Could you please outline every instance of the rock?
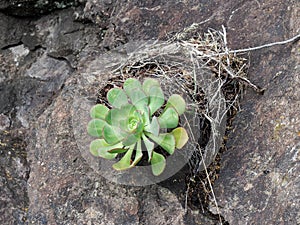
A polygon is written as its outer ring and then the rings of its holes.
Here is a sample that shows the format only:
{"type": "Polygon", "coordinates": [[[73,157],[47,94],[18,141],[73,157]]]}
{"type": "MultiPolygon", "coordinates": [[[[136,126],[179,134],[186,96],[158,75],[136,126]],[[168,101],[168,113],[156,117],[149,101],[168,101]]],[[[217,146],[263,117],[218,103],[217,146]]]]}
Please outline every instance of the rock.
{"type": "Polygon", "coordinates": [[[29,49],[22,44],[20,45],[18,45],[14,47],[10,47],[9,49],[12,53],[14,57],[14,61],[17,67],[19,66],[21,60],[22,61],[29,53],[29,49]]]}
{"type": "Polygon", "coordinates": [[[25,1],[21,0],[1,0],[0,3],[0,11],[1,11],[14,16],[22,16],[26,17],[30,16],[34,17],[51,12],[58,9],[63,9],[71,6],[75,6],[78,5],[79,1],[75,0],[64,0],[50,1],[44,0],[40,1],[36,0],[29,0],[25,1]]]}
{"type": "Polygon", "coordinates": [[[25,20],[20,20],[6,15],[0,12],[0,33],[4,35],[0,35],[0,48],[3,49],[17,45],[19,45],[21,41],[23,33],[27,31],[28,27],[28,20],[24,19],[25,20]]]}
{"type": "MultiPolygon", "coordinates": [[[[106,51],[132,40],[165,39],[174,37],[175,33],[196,22],[201,25],[195,31],[201,33],[212,27],[219,30],[224,23],[227,27],[229,47],[234,48],[256,46],[268,42],[282,40],[299,33],[297,11],[299,7],[298,3],[273,0],[266,3],[231,0],[223,4],[216,1],[203,2],[195,1],[149,1],[144,2],[134,1],[87,1],[84,7],[66,9],[51,13],[49,12],[60,7],[51,5],[39,8],[31,7],[34,1],[27,1],[26,6],[21,9],[18,5],[19,1],[0,1],[0,8],[3,13],[0,18],[0,32],[7,34],[0,37],[1,52],[0,57],[0,113],[7,115],[11,112],[9,134],[0,132],[0,185],[1,191],[0,212],[0,223],[26,224],[30,223],[37,224],[215,224],[219,221],[207,215],[202,215],[201,206],[195,209],[184,208],[184,191],[176,193],[170,182],[166,189],[159,184],[143,187],[130,187],[111,183],[94,171],[82,156],[73,131],[74,97],[79,85],[86,88],[86,93],[95,92],[98,86],[88,86],[96,80],[85,69],[106,51]],[[31,16],[40,16],[43,12],[49,14],[33,20],[26,18],[20,19],[6,15],[31,16]],[[18,56],[18,66],[14,60],[18,56]]],[[[274,224],[278,223],[295,224],[299,223],[299,125],[298,111],[299,107],[299,90],[298,45],[279,46],[251,53],[250,80],[267,89],[263,97],[248,90],[240,106],[243,110],[237,117],[228,144],[229,149],[223,156],[221,172],[214,188],[222,218],[230,224],[274,224]]],[[[214,213],[218,212],[211,202],[210,210],[214,213]]],[[[7,119],[4,125],[7,130],[7,119]]]]}
{"type": "MultiPolygon", "coordinates": [[[[299,176],[300,172],[299,160],[300,140],[299,134],[300,126],[300,117],[298,112],[300,107],[300,93],[298,88],[300,84],[299,55],[299,40],[297,43],[260,50],[251,53],[252,62],[249,73],[250,79],[260,86],[266,88],[265,94],[261,96],[248,89],[241,103],[242,110],[235,119],[227,146],[228,150],[223,156],[220,177],[214,186],[221,213],[230,224],[300,224],[299,206],[300,180],[299,176]]],[[[266,43],[266,40],[277,41],[299,34],[299,27],[294,24],[300,19],[296,15],[300,5],[296,4],[292,7],[289,3],[279,5],[275,0],[256,7],[245,3],[233,16],[229,27],[234,26],[236,30],[232,32],[232,42],[236,48],[246,47],[243,37],[249,36],[246,40],[247,46],[253,46],[266,43]],[[233,19],[240,18],[245,11],[252,12],[241,22],[233,19]],[[271,9],[272,13],[268,14],[264,13],[266,9],[271,9]]],[[[211,208],[216,212],[216,207],[211,208]]]]}
{"type": "Polygon", "coordinates": [[[0,131],[3,131],[7,129],[7,127],[8,129],[10,125],[10,121],[9,117],[8,117],[2,113],[0,115],[0,131]]]}

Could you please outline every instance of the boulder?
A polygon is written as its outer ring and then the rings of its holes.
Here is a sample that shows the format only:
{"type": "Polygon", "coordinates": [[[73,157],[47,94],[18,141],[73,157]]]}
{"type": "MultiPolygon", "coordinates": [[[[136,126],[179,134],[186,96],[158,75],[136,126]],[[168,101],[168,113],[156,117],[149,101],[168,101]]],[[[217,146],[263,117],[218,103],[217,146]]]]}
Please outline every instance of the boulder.
{"type": "MultiPolygon", "coordinates": [[[[270,0],[266,3],[231,0],[221,4],[217,1],[145,1],[86,1],[83,6],[49,12],[60,7],[45,7],[41,10],[29,5],[19,10],[18,1],[1,1],[0,28],[6,35],[0,37],[1,50],[0,55],[0,113],[1,117],[0,146],[0,223],[25,224],[217,224],[220,217],[212,215],[219,213],[223,224],[300,224],[299,211],[299,120],[299,42],[272,47],[250,52],[249,80],[266,89],[263,96],[247,87],[240,104],[241,110],[236,117],[226,145],[228,149],[222,156],[219,178],[213,186],[218,208],[211,199],[209,208],[203,213],[200,200],[199,205],[193,208],[185,207],[186,190],[184,172],[163,184],[154,184],[143,187],[132,187],[112,183],[94,171],[82,155],[74,134],[74,101],[79,85],[83,86],[96,75],[88,73],[87,68],[106,52],[131,41],[155,39],[166,40],[194,23],[198,23],[195,34],[205,32],[209,26],[221,31],[221,24],[226,26],[228,37],[228,46],[232,49],[246,48],[283,40],[299,33],[299,4],[293,1],[270,0]],[[31,19],[10,16],[41,16],[31,19]]],[[[86,94],[95,91],[97,87],[87,86],[86,94]]],[[[35,1],[26,1],[30,4],[35,1]]]]}

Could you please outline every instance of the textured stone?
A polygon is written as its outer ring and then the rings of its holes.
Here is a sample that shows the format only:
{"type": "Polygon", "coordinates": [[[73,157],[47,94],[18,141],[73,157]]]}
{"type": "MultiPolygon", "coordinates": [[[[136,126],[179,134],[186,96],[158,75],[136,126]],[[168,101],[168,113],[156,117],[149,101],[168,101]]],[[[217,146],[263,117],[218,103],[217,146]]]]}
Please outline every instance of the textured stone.
{"type": "Polygon", "coordinates": [[[1,0],[0,3],[0,11],[1,11],[14,16],[22,16],[26,17],[30,16],[34,17],[42,15],[58,9],[63,9],[72,6],[77,6],[79,1],[73,0],[59,0],[55,1],[49,0],[25,0],[27,1],[21,0],[1,0]]]}
{"type": "MultiPolygon", "coordinates": [[[[229,149],[223,156],[220,178],[214,185],[221,213],[230,224],[300,224],[300,218],[299,208],[300,202],[300,181],[299,177],[300,171],[299,161],[300,141],[299,133],[300,127],[299,109],[300,105],[300,93],[298,88],[300,84],[299,55],[299,42],[292,44],[264,49],[251,53],[251,65],[248,77],[257,84],[267,89],[262,97],[248,89],[241,102],[242,110],[235,119],[232,132],[227,145],[229,149]]],[[[299,19],[299,3],[292,6],[288,1],[280,4],[276,1],[271,1],[260,5],[245,4],[235,12],[229,24],[229,30],[233,30],[230,40],[238,48],[262,44],[267,42],[283,40],[299,33],[299,28],[296,24],[299,19]],[[245,18],[237,23],[235,18],[245,18]],[[246,7],[249,14],[244,14],[246,7]]]]}
{"type": "Polygon", "coordinates": [[[9,117],[8,117],[5,115],[1,113],[0,116],[0,131],[3,131],[7,129],[7,127],[8,129],[10,125],[10,121],[9,117]]]}
{"type": "MultiPolygon", "coordinates": [[[[0,33],[5,34],[0,37],[1,54],[0,59],[0,112],[9,117],[11,124],[8,133],[0,133],[0,184],[1,188],[0,215],[0,224],[25,224],[216,224],[215,220],[201,214],[201,210],[184,209],[171,185],[167,189],[157,185],[142,187],[128,187],[110,183],[93,171],[81,155],[73,133],[72,113],[74,113],[73,99],[78,87],[78,77],[84,76],[84,67],[92,62],[104,52],[132,40],[163,39],[172,38],[175,33],[194,23],[200,23],[199,32],[204,32],[210,27],[220,30],[222,23],[227,28],[229,47],[237,49],[285,39],[299,33],[299,4],[295,1],[272,0],[265,3],[233,0],[220,3],[219,1],[143,1],[87,1],[84,7],[62,10],[34,19],[10,17],[6,14],[23,15],[40,15],[41,11],[24,9],[12,11],[15,1],[0,1],[1,11],[7,13],[0,16],[0,33]],[[14,52],[15,48],[30,49],[28,54],[21,54],[16,65],[14,52]],[[30,161],[30,174],[27,162],[30,161]],[[25,152],[26,142],[28,146],[25,152]]],[[[237,116],[228,143],[228,150],[223,156],[221,173],[214,187],[221,214],[229,224],[299,224],[299,95],[299,43],[292,45],[279,46],[250,53],[250,62],[249,77],[254,83],[267,88],[263,97],[248,89],[241,103],[242,110],[237,116]]],[[[216,213],[216,209],[211,203],[211,212],[216,213]]]]}
{"type": "Polygon", "coordinates": [[[24,19],[25,20],[19,20],[15,18],[6,15],[0,12],[0,33],[2,34],[0,37],[0,47],[1,49],[9,47],[20,44],[23,33],[27,31],[28,27],[28,20],[24,19]]]}

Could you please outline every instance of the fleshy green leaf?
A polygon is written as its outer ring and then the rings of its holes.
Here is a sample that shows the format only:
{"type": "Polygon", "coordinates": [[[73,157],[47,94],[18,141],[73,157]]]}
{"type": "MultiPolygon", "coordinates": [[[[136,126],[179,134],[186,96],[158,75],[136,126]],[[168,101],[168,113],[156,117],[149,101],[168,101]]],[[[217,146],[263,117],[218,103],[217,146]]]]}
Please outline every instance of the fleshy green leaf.
{"type": "Polygon", "coordinates": [[[133,89],[127,88],[125,91],[129,98],[132,104],[138,108],[139,109],[143,107],[144,105],[148,105],[149,98],[146,95],[140,88],[131,88],[133,89]]]}
{"type": "Polygon", "coordinates": [[[142,107],[143,105],[147,105],[149,100],[147,95],[146,95],[142,89],[142,87],[141,82],[134,78],[128,78],[124,83],[123,87],[125,91],[132,103],[134,105],[138,108],[142,107]]]}
{"type": "Polygon", "coordinates": [[[141,85],[140,81],[139,81],[135,78],[129,78],[124,82],[123,87],[125,91],[135,89],[133,88],[137,88],[142,89],[142,85],[141,85]]]}
{"type": "Polygon", "coordinates": [[[106,124],[103,129],[103,136],[105,140],[108,144],[115,144],[122,141],[127,135],[127,133],[126,133],[119,128],[114,126],[109,126],[111,125],[106,124]]]}
{"type": "Polygon", "coordinates": [[[144,131],[144,124],[142,120],[141,120],[137,127],[137,130],[136,128],[135,133],[139,134],[142,133],[143,129],[144,131]]]}
{"type": "Polygon", "coordinates": [[[173,154],[175,149],[175,140],[174,136],[168,133],[166,134],[160,134],[159,136],[160,140],[159,145],[170,154],[173,154]]]}
{"type": "Polygon", "coordinates": [[[110,110],[109,111],[105,119],[108,124],[112,125],[116,125],[118,124],[120,120],[124,120],[124,119],[126,116],[126,114],[122,113],[122,110],[115,108],[114,108],[110,110]]]}
{"type": "Polygon", "coordinates": [[[140,139],[140,135],[138,134],[134,134],[136,133],[132,134],[131,134],[125,138],[122,142],[124,146],[129,146],[134,144],[140,139]]]}
{"type": "Polygon", "coordinates": [[[141,144],[141,140],[139,138],[139,141],[137,143],[137,148],[135,154],[135,158],[133,162],[131,163],[131,167],[135,166],[141,159],[143,155],[142,150],[141,144]]]}
{"type": "Polygon", "coordinates": [[[147,95],[150,95],[151,92],[150,91],[151,88],[155,86],[160,87],[160,85],[158,81],[158,80],[151,78],[148,78],[144,79],[144,81],[142,87],[144,91],[147,95]]]}
{"type": "Polygon", "coordinates": [[[93,106],[90,111],[90,114],[91,118],[98,119],[102,119],[104,120],[109,110],[105,105],[101,104],[96,104],[98,105],[93,106]]]}
{"type": "Polygon", "coordinates": [[[170,133],[172,133],[175,139],[175,145],[177,149],[181,149],[187,142],[189,138],[187,133],[185,129],[181,127],[179,127],[175,129],[170,133]]]}
{"type": "Polygon", "coordinates": [[[117,148],[115,149],[110,150],[107,152],[112,153],[123,153],[129,150],[125,148],[117,148]]]}
{"type": "Polygon", "coordinates": [[[105,119],[106,120],[108,124],[116,126],[120,126],[120,121],[127,121],[131,115],[133,115],[136,111],[137,110],[136,107],[130,104],[126,104],[119,108],[120,109],[115,108],[110,110],[109,111],[105,119]]]}
{"type": "Polygon", "coordinates": [[[131,157],[133,152],[133,148],[130,148],[122,158],[120,161],[114,164],[113,163],[113,168],[117,170],[123,170],[127,169],[131,167],[131,157]]]}
{"type": "Polygon", "coordinates": [[[175,139],[173,135],[169,133],[160,134],[158,137],[150,133],[146,134],[155,142],[159,145],[170,154],[173,154],[175,149],[175,139]]]}
{"type": "Polygon", "coordinates": [[[124,115],[124,119],[117,121],[113,121],[113,125],[118,127],[123,131],[124,131],[129,134],[134,134],[132,133],[139,134],[143,131],[144,127],[143,119],[139,112],[137,110],[130,115],[129,114],[129,118],[124,115]]]}
{"type": "Polygon", "coordinates": [[[143,118],[139,111],[134,111],[136,112],[133,112],[130,116],[127,121],[127,130],[130,132],[140,133],[143,129],[144,124],[143,122],[143,118]]]}
{"type": "Polygon", "coordinates": [[[162,90],[159,86],[155,86],[150,89],[149,98],[149,103],[150,115],[151,115],[157,111],[164,103],[164,95],[162,90]]]}
{"type": "Polygon", "coordinates": [[[144,126],[149,126],[150,124],[150,120],[149,113],[150,111],[147,105],[145,105],[141,108],[139,109],[141,110],[139,110],[142,117],[144,126]]]}
{"type": "Polygon", "coordinates": [[[177,111],[172,107],[168,107],[158,118],[158,121],[161,129],[162,128],[174,128],[178,126],[179,118],[177,111]]]}
{"type": "Polygon", "coordinates": [[[88,134],[94,137],[102,137],[102,132],[104,127],[106,123],[104,120],[100,119],[95,119],[91,120],[88,124],[87,128],[88,134]]]}
{"type": "Polygon", "coordinates": [[[95,156],[99,156],[106,159],[111,159],[115,158],[117,154],[115,153],[110,153],[109,151],[113,149],[121,148],[122,146],[121,144],[111,145],[110,145],[103,139],[97,139],[93,141],[92,141],[90,145],[90,152],[95,156]]]}
{"type": "Polygon", "coordinates": [[[137,110],[135,106],[128,104],[127,104],[118,109],[111,109],[108,113],[106,117],[106,119],[107,123],[111,125],[119,128],[124,132],[131,133],[136,132],[134,133],[138,133],[142,132],[143,128],[143,118],[139,111],[137,110]]]}
{"type": "Polygon", "coordinates": [[[122,89],[118,88],[113,88],[109,90],[107,94],[107,99],[109,103],[113,106],[117,108],[119,108],[124,105],[128,103],[127,95],[125,93],[122,89]]]}
{"type": "Polygon", "coordinates": [[[160,153],[153,152],[152,158],[151,161],[151,167],[152,171],[155,176],[159,176],[164,170],[166,165],[166,161],[163,155],[159,154],[160,153]]]}
{"type": "Polygon", "coordinates": [[[179,95],[178,94],[174,94],[170,96],[167,102],[166,107],[166,108],[171,107],[172,107],[177,111],[178,115],[182,115],[185,112],[186,106],[185,100],[179,95]]]}
{"type": "Polygon", "coordinates": [[[156,136],[160,135],[159,134],[159,130],[160,128],[159,123],[157,117],[154,116],[152,119],[151,124],[147,126],[146,126],[144,130],[147,132],[149,132],[155,135],[156,136]]]}
{"type": "Polygon", "coordinates": [[[152,142],[143,134],[142,137],[146,148],[148,153],[148,161],[150,161],[152,157],[152,153],[154,148],[154,143],[152,142]]]}

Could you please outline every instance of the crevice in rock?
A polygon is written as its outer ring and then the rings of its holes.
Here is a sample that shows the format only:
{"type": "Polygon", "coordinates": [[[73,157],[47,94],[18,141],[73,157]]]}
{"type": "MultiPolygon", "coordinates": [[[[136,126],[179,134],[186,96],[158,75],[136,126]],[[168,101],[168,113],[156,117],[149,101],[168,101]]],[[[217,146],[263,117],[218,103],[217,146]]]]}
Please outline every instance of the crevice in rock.
{"type": "Polygon", "coordinates": [[[77,68],[72,65],[69,59],[63,56],[57,56],[50,53],[47,53],[47,56],[56,60],[58,60],[64,62],[68,65],[69,68],[71,73],[75,71],[77,68]]]}
{"type": "Polygon", "coordinates": [[[5,50],[11,48],[11,47],[15,47],[23,44],[22,41],[18,41],[18,42],[7,45],[2,47],[1,50],[5,50]]]}

